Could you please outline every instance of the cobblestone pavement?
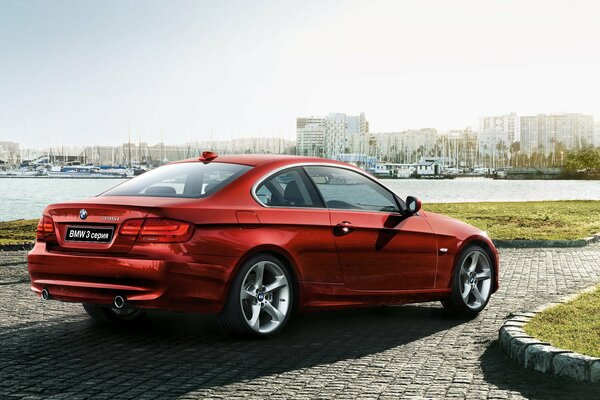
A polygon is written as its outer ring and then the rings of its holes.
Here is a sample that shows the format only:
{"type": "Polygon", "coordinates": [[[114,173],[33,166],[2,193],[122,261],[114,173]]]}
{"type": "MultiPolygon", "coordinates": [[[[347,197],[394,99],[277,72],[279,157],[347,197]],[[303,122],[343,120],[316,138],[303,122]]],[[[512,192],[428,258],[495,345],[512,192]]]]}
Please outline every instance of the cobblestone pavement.
{"type": "Polygon", "coordinates": [[[29,290],[24,252],[0,252],[0,398],[20,397],[37,398],[211,398],[448,398],[600,398],[600,386],[586,386],[563,379],[520,369],[503,355],[495,342],[500,325],[511,312],[529,310],[600,281],[600,244],[580,249],[527,249],[502,251],[501,288],[482,315],[471,321],[446,318],[438,304],[317,313],[294,319],[281,335],[269,340],[239,340],[224,336],[211,316],[164,313],[151,314],[142,325],[124,330],[94,325],[79,305],[38,301],[29,290]]]}

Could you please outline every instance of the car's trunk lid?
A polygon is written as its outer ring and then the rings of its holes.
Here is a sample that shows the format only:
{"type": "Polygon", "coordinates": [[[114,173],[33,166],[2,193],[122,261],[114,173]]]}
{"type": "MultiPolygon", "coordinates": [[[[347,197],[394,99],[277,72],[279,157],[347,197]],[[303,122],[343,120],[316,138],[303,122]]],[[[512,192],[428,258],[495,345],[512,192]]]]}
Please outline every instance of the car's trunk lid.
{"type": "Polygon", "coordinates": [[[136,236],[124,236],[119,233],[121,227],[125,221],[132,219],[144,219],[153,208],[186,202],[191,199],[184,199],[157,197],[137,197],[101,196],[87,200],[54,204],[47,207],[45,214],[50,216],[53,220],[55,229],[55,237],[47,241],[48,250],[53,251],[119,253],[129,252],[136,240],[136,236]],[[90,241],[89,237],[73,235],[72,231],[82,233],[91,232],[93,237],[95,232],[103,235],[110,234],[110,240],[102,241],[90,241]]]}

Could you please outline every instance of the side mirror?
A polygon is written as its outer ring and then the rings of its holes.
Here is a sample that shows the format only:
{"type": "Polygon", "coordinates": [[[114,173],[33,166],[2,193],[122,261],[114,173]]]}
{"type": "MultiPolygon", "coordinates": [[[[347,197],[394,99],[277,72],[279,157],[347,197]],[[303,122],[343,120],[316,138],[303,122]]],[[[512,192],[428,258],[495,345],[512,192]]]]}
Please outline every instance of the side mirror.
{"type": "Polygon", "coordinates": [[[409,195],[406,199],[406,205],[407,209],[406,211],[406,215],[413,215],[417,213],[421,208],[422,204],[420,200],[415,197],[409,195]]]}

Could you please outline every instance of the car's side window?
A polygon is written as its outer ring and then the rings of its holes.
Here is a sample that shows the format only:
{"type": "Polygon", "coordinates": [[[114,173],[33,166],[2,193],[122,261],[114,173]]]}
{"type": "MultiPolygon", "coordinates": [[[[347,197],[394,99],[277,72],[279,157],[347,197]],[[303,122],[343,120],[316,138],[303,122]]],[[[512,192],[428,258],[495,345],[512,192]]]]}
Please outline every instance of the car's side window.
{"type": "Polygon", "coordinates": [[[370,179],[356,172],[342,168],[318,166],[307,166],[305,169],[317,187],[325,203],[327,208],[389,212],[399,212],[398,205],[392,193],[391,193],[370,179]]]}
{"type": "Polygon", "coordinates": [[[302,171],[296,168],[281,172],[266,180],[258,186],[255,193],[260,202],[267,206],[286,207],[319,207],[318,201],[314,198],[318,197],[311,193],[304,180],[302,171]]]}

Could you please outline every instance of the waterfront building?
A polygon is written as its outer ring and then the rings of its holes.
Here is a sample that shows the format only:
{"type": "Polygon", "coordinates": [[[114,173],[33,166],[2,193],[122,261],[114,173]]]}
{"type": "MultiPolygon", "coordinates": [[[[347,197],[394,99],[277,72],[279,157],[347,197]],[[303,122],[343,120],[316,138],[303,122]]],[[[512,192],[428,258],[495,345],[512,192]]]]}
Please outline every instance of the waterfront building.
{"type": "Polygon", "coordinates": [[[4,141],[0,141],[0,161],[2,161],[2,164],[12,165],[17,164],[20,160],[20,147],[18,143],[14,142],[4,141]]]}
{"type": "Polygon", "coordinates": [[[520,121],[515,112],[510,114],[495,116],[484,116],[479,118],[478,135],[477,134],[478,146],[478,150],[480,154],[495,157],[506,157],[512,144],[520,140],[520,121]]]}
{"type": "Polygon", "coordinates": [[[297,155],[323,157],[324,153],[325,127],[325,117],[301,117],[296,119],[297,155]]]}
{"type": "Polygon", "coordinates": [[[369,143],[369,126],[364,113],[357,115],[349,115],[342,113],[331,113],[326,116],[300,117],[296,119],[297,155],[313,156],[329,158],[336,158],[338,154],[347,153],[364,153],[368,151],[369,143]]]}
{"type": "Polygon", "coordinates": [[[415,163],[416,170],[416,174],[420,176],[436,176],[442,174],[443,170],[443,164],[438,160],[433,159],[431,160],[424,160],[416,164],[415,163]]]}
{"type": "Polygon", "coordinates": [[[520,121],[521,145],[521,151],[529,156],[535,153],[541,154],[547,156],[551,154],[555,155],[564,150],[572,149],[576,149],[594,144],[594,125],[593,116],[574,113],[561,113],[559,114],[538,114],[534,116],[521,116],[520,121]]]}

